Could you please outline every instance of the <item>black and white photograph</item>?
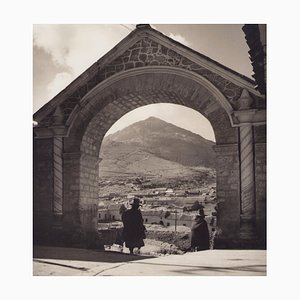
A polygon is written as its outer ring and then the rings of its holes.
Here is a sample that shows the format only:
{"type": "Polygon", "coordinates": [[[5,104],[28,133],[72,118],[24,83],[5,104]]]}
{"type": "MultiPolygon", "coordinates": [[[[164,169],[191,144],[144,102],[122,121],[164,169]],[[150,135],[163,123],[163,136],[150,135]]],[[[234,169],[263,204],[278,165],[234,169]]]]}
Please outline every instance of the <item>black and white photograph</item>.
{"type": "Polygon", "coordinates": [[[131,276],[266,276],[266,24],[130,24],[42,25],[34,24],[33,29],[33,95],[34,99],[33,134],[33,275],[131,276]]]}
{"type": "Polygon", "coordinates": [[[12,0],[1,5],[1,138],[1,249],[2,299],[122,299],[141,300],[202,298],[219,300],[293,298],[297,295],[299,204],[297,193],[299,162],[299,104],[297,98],[299,60],[298,23],[298,7],[294,0],[282,2],[252,1],[136,1],[63,1],[12,0]]]}

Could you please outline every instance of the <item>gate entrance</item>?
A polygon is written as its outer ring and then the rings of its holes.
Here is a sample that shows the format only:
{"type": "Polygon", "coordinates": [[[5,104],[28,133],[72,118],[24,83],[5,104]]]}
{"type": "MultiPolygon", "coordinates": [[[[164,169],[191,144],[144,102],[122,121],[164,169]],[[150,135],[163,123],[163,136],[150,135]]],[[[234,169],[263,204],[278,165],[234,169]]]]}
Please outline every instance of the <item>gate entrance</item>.
{"type": "Polygon", "coordinates": [[[221,230],[221,234],[215,244],[219,248],[248,247],[263,247],[265,242],[265,186],[266,117],[265,110],[265,97],[255,90],[254,83],[249,79],[176,42],[148,26],[139,26],[114,48],[75,80],[64,90],[33,115],[38,124],[34,129],[34,238],[36,243],[55,243],[58,238],[71,245],[79,245],[84,244],[102,246],[97,234],[98,184],[99,155],[101,143],[108,129],[127,112],[142,106],[154,103],[173,103],[189,107],[199,112],[209,120],[214,130],[216,141],[215,151],[217,155],[216,170],[217,179],[216,186],[219,205],[218,212],[218,226],[221,230]]]}

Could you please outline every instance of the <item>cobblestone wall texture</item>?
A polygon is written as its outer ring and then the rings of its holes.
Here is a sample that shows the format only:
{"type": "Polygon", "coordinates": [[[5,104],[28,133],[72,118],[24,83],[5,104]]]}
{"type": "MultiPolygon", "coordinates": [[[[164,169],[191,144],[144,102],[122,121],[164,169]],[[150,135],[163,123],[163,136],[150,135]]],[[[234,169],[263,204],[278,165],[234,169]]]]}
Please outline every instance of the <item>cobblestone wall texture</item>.
{"type": "MultiPolygon", "coordinates": [[[[123,71],[148,66],[170,66],[191,71],[202,76],[218,88],[221,93],[226,97],[234,108],[238,108],[238,104],[237,101],[241,94],[242,88],[228,80],[204,67],[201,66],[189,59],[178,53],[175,48],[173,49],[168,48],[152,40],[148,37],[145,37],[137,42],[122,54],[113,60],[103,68],[100,64],[96,64],[86,79],[73,94],[68,95],[67,99],[60,105],[64,115],[64,123],[67,120],[75,107],[85,95],[99,83],[112,76],[123,71]]],[[[55,109],[39,123],[44,126],[50,126],[53,120],[52,116],[55,110],[55,109]]],[[[264,102],[259,101],[258,97],[254,95],[251,96],[256,100],[255,104],[260,106],[264,105],[264,102]]]]}
{"type": "Polygon", "coordinates": [[[220,238],[225,237],[229,239],[239,239],[239,229],[240,225],[239,221],[240,217],[240,186],[239,153],[238,144],[231,144],[233,145],[214,146],[217,154],[217,184],[218,214],[218,226],[222,230],[220,238]]]}

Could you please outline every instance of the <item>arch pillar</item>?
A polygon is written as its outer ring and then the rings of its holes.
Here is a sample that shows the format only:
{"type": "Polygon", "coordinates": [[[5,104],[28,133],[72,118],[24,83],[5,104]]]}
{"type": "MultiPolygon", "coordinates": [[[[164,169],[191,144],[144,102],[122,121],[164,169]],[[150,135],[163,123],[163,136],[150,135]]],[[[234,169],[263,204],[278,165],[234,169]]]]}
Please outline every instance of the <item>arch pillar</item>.
{"type": "Polygon", "coordinates": [[[69,152],[63,153],[63,158],[64,164],[63,162],[64,184],[64,197],[63,206],[64,222],[65,226],[70,226],[68,227],[77,226],[80,224],[79,212],[80,190],[80,160],[81,154],[78,150],[78,152],[69,152]]]}
{"type": "Polygon", "coordinates": [[[63,174],[62,167],[63,163],[62,152],[62,137],[49,137],[45,138],[34,138],[33,168],[34,186],[33,193],[34,203],[33,208],[34,228],[34,242],[36,243],[53,242],[62,227],[63,199],[63,174]]]}
{"type": "Polygon", "coordinates": [[[102,245],[99,241],[99,237],[97,233],[97,221],[98,199],[98,165],[102,159],[84,153],[80,151],[75,152],[67,152],[63,154],[64,166],[64,192],[63,213],[64,233],[70,244],[75,245],[101,248],[102,245]]]}
{"type": "Polygon", "coordinates": [[[216,248],[230,248],[239,247],[240,217],[240,184],[239,186],[240,177],[239,146],[237,142],[233,144],[226,144],[214,146],[217,161],[216,170],[216,184],[217,190],[216,190],[218,202],[217,207],[218,218],[217,219],[217,225],[220,230],[219,234],[216,238],[215,245],[216,248]]]}
{"type": "MultiPolygon", "coordinates": [[[[235,111],[234,114],[238,121],[239,133],[240,170],[240,187],[241,191],[240,200],[240,243],[241,247],[252,248],[265,247],[265,242],[266,228],[263,224],[265,220],[265,200],[266,186],[265,181],[259,182],[260,190],[263,196],[261,201],[258,195],[256,186],[259,176],[257,176],[257,165],[262,160],[265,167],[265,152],[257,150],[257,139],[255,136],[258,128],[262,127],[265,128],[265,121],[266,123],[265,113],[256,109],[252,109],[253,100],[248,91],[244,89],[238,101],[239,106],[239,110],[235,111]],[[260,117],[260,122],[256,123],[258,114],[260,117]],[[257,153],[259,154],[258,159],[257,158],[257,153]]],[[[266,132],[260,132],[260,138],[265,141],[266,136],[266,132]]]]}

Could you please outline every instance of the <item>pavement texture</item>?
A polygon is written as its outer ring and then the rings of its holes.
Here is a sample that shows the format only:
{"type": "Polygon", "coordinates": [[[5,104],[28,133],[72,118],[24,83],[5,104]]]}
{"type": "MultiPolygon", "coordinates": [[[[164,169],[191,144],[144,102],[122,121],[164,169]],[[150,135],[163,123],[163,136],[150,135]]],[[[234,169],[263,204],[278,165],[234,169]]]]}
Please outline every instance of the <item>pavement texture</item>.
{"type": "Polygon", "coordinates": [[[199,252],[187,253],[180,255],[167,255],[158,257],[141,255],[134,255],[109,251],[98,251],[85,249],[54,247],[35,246],[33,250],[33,275],[36,276],[266,276],[266,250],[208,250],[199,252]]]}

